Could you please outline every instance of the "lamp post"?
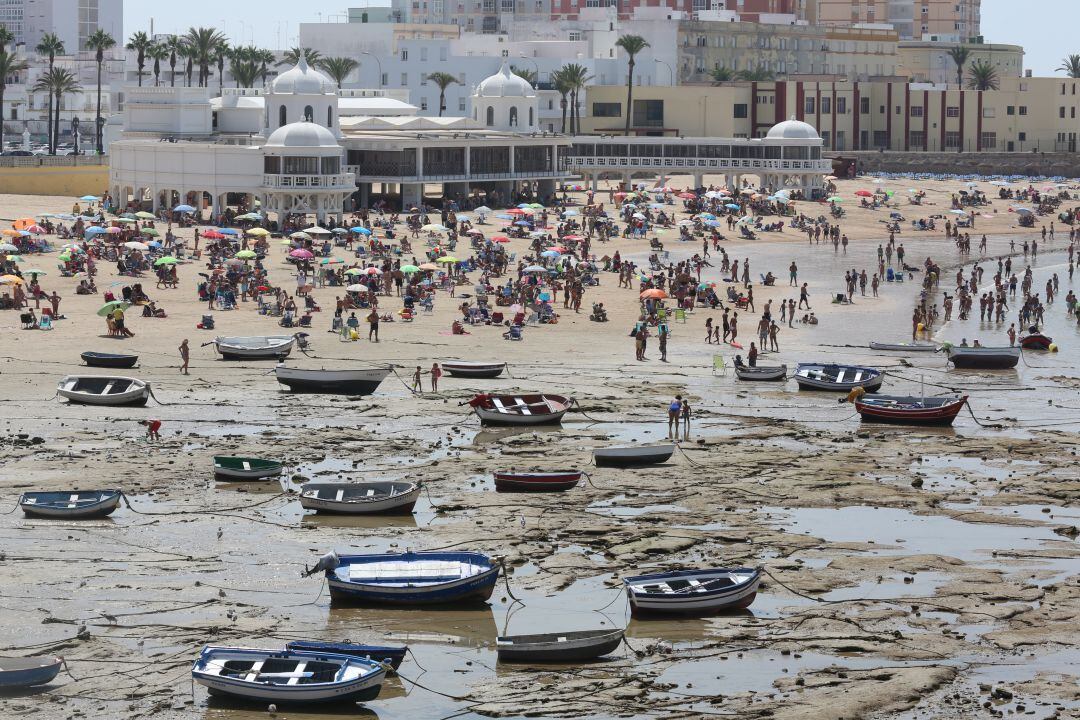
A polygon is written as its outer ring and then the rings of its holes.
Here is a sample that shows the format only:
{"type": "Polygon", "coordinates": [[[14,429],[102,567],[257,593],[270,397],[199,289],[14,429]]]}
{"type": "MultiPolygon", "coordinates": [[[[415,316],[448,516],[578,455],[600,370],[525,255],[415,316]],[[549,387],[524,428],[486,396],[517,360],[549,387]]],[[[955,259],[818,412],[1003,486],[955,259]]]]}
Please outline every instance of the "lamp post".
{"type": "Polygon", "coordinates": [[[534,74],[535,72],[537,82],[539,82],[539,71],[538,64],[534,59],[529,57],[523,53],[518,56],[522,59],[525,59],[533,63],[534,67],[534,74]]]}
{"type": "Polygon", "coordinates": [[[665,61],[658,58],[654,58],[654,62],[662,64],[668,68],[669,72],[669,85],[674,86],[674,77],[673,70],[670,64],[665,61]]]}
{"type": "Polygon", "coordinates": [[[77,156],[80,154],[80,137],[79,133],[80,119],[77,117],[73,117],[71,121],[71,128],[73,139],[73,148],[74,146],[73,154],[77,156]]]}
{"type": "Polygon", "coordinates": [[[366,55],[372,57],[376,62],[378,67],[379,73],[379,79],[378,86],[381,88],[383,85],[383,74],[382,70],[381,61],[378,56],[368,51],[362,51],[360,55],[366,55]]]}

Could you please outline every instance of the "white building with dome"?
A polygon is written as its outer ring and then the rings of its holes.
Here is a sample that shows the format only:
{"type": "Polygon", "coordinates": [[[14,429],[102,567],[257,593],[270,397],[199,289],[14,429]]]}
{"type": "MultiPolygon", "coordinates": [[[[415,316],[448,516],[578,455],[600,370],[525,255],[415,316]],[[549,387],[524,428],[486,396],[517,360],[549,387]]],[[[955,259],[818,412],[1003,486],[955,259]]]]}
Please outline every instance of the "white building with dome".
{"type": "Polygon", "coordinates": [[[537,130],[537,94],[530,84],[504,67],[474,88],[470,113],[464,117],[420,117],[398,90],[339,90],[327,76],[302,61],[262,89],[228,88],[217,98],[208,87],[128,87],[121,128],[110,143],[110,192],[120,204],[134,203],[154,209],[188,203],[211,217],[231,206],[262,207],[274,220],[291,213],[313,214],[320,220],[371,204],[378,196],[404,209],[444,197],[458,199],[482,191],[488,204],[510,205],[521,193],[538,199],[552,194],[565,178],[570,138],[537,130]]]}

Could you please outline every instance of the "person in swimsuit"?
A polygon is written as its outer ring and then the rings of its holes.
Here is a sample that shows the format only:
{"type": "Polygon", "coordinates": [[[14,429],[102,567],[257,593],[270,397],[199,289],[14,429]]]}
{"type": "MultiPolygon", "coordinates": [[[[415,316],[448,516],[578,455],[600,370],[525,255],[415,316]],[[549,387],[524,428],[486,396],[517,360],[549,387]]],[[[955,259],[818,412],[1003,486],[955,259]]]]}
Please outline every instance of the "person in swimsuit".
{"type": "Polygon", "coordinates": [[[673,425],[675,434],[677,435],[682,409],[683,402],[681,395],[677,395],[669,406],[668,417],[669,438],[673,438],[673,425]]]}

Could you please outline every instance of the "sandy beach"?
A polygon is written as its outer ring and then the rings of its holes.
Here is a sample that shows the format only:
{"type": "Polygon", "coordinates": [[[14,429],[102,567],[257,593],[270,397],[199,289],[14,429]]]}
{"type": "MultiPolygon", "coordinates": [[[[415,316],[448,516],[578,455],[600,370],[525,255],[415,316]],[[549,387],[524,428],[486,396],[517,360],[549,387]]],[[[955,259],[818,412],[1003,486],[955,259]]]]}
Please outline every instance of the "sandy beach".
{"type": "MultiPolygon", "coordinates": [[[[503,326],[470,326],[468,335],[450,334],[460,300],[438,294],[433,312],[381,326],[379,343],[345,342],[329,330],[337,287],[317,288],[310,351],[288,363],[313,369],[393,363],[397,372],[366,398],[290,394],[275,382],[272,362],[225,362],[204,345],[218,335],[272,335],[283,331],[250,302],[214,314],[215,331],[195,329],[207,309],[194,290],[205,263],[179,264],[179,289],[146,289],[168,317],[127,316],[133,339],[105,337],[101,295],[77,296],[74,279],[57,277],[55,253],[27,259],[48,273],[41,286],[64,297],[53,331],[21,330],[17,311],[0,311],[0,402],[3,406],[0,491],[6,513],[25,490],[121,487],[131,502],[105,520],[64,522],[0,515],[0,655],[60,654],[70,669],[41,692],[0,696],[3,718],[267,718],[266,708],[222,702],[190,683],[190,665],[204,643],[272,647],[299,637],[409,645],[412,654],[376,700],[348,713],[388,720],[490,717],[877,719],[938,719],[1012,715],[1040,718],[1080,717],[1080,564],[1077,453],[1080,448],[1080,331],[1063,298],[1080,283],[1068,277],[1069,228],[1047,215],[1025,229],[990,185],[965,256],[942,230],[962,181],[858,179],[836,183],[848,215],[838,222],[851,243],[842,251],[791,229],[722,243],[727,253],[779,278],[774,288],[753,283],[757,312],[741,313],[740,336],[747,348],[765,302],[800,297],[787,272],[795,260],[819,322],[781,327],[778,353],[763,354],[760,363],[848,362],[886,369],[889,394],[963,393],[971,403],[951,429],[864,425],[836,393],[799,393],[794,382],[753,385],[714,368],[714,357],[746,352],[704,341],[705,321],[723,313],[698,307],[673,325],[666,364],[652,345],[639,363],[629,333],[639,315],[638,293],[607,272],[586,292],[580,315],[557,304],[558,324],[526,326],[522,343],[502,340],[503,326]],[[930,257],[942,267],[941,290],[951,292],[956,271],[981,261],[989,278],[999,257],[1033,270],[1036,292],[1056,273],[1061,297],[1047,308],[1045,331],[1061,349],[1055,353],[1026,353],[1016,371],[957,371],[938,353],[885,353],[869,350],[869,341],[908,342],[921,278],[882,284],[878,298],[856,292],[853,304],[833,304],[848,269],[874,271],[891,211],[904,215],[898,239],[913,266],[930,257]],[[510,572],[487,606],[463,611],[332,607],[321,579],[299,577],[325,551],[379,552],[448,548],[479,551],[502,558],[510,572]],[[741,614],[682,620],[631,620],[620,578],[645,572],[709,566],[760,566],[769,572],[753,606],[741,614]],[[295,493],[306,480],[421,479],[426,489],[413,515],[402,518],[336,518],[303,513],[295,493]],[[496,635],[626,626],[628,642],[605,663],[529,668],[496,663],[496,635]],[[90,350],[139,354],[133,375],[151,383],[157,400],[144,408],[97,408],[68,404],[54,397],[59,377],[80,370],[79,353],[90,350]],[[559,428],[523,431],[482,428],[461,404],[478,392],[542,390],[575,397],[581,405],[559,428]],[[695,417],[689,435],[667,464],[639,470],[592,468],[592,448],[664,439],[667,405],[677,393],[691,399],[695,417]],[[495,469],[586,467],[591,478],[568,493],[511,495],[494,492],[495,469]],[[483,381],[443,377],[438,393],[409,391],[410,369],[449,359],[506,361],[510,375],[483,381]],[[213,480],[213,455],[274,456],[288,466],[280,482],[229,484],[213,480]],[[855,190],[893,189],[896,208],[859,209],[855,190]],[[189,376],[180,375],[177,346],[187,337],[192,349],[189,376]],[[144,419],[161,419],[161,442],[145,440],[144,419]],[[589,322],[588,307],[603,301],[611,322],[589,322]],[[937,231],[914,231],[910,221],[937,215],[937,231]],[[922,206],[908,204],[908,187],[927,191],[922,206]],[[1029,259],[1020,247],[1038,236],[1039,255],[1029,259]],[[1055,220],[1056,238],[1043,243],[1040,229],[1055,220]]],[[[937,324],[932,340],[1007,345],[1006,324],[969,319],[937,324]]],[[[0,195],[0,219],[70,212],[73,198],[0,195]]],[[[591,249],[648,264],[649,241],[618,239],[591,249]]],[[[657,233],[673,263],[701,252],[701,241],[681,243],[674,228],[657,233]]],[[[266,264],[274,281],[292,288],[292,270],[276,241],[266,264]]],[[[344,710],[279,709],[277,717],[315,719],[343,715],[344,710]]],[[[128,283],[102,262],[96,286],[102,291],[128,283]]],[[[828,215],[825,205],[797,201],[797,211],[828,215]]],[[[507,250],[525,256],[528,242],[514,239],[507,250]]],[[[725,288],[717,266],[701,275],[725,288]]],[[[380,309],[397,311],[401,300],[388,296],[380,309]]]]}

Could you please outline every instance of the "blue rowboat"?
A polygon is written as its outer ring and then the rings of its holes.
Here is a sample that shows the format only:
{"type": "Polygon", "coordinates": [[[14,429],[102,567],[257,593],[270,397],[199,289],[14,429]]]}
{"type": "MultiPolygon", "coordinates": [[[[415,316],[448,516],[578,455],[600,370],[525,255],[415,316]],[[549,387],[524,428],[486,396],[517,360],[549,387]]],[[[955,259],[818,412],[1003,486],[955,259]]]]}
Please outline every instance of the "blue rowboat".
{"type": "Polygon", "coordinates": [[[387,670],[379,663],[359,657],[313,651],[273,650],[212,646],[205,646],[192,667],[192,678],[209,689],[210,694],[228,696],[253,701],[283,703],[361,702],[376,699],[387,670]]]}
{"type": "Polygon", "coordinates": [[[64,519],[83,519],[102,518],[111,514],[119,505],[123,494],[121,490],[98,490],[93,491],[27,492],[20,497],[19,504],[25,515],[29,517],[64,519]]]}
{"type": "Polygon", "coordinates": [[[484,554],[473,552],[408,552],[403,554],[339,555],[332,552],[321,558],[314,568],[304,571],[307,576],[321,570],[325,572],[332,600],[366,604],[407,606],[483,602],[490,598],[499,575],[499,566],[484,554]]]}
{"type": "Polygon", "coordinates": [[[287,642],[286,649],[302,651],[331,653],[362,658],[389,665],[395,670],[401,665],[408,650],[407,646],[383,646],[356,644],[345,642],[340,643],[304,640],[287,642]]]}
{"type": "Polygon", "coordinates": [[[49,683],[56,677],[63,663],[63,658],[56,656],[44,657],[0,657],[0,688],[21,688],[42,685],[49,683]]]}

